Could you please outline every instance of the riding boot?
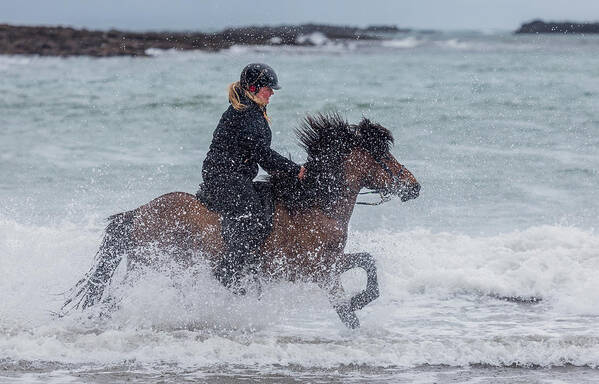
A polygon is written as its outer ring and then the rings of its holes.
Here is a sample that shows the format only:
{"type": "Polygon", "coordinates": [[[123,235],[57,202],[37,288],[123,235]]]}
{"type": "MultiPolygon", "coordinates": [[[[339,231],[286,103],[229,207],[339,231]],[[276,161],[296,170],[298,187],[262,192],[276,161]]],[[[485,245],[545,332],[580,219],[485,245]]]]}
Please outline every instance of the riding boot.
{"type": "Polygon", "coordinates": [[[234,250],[230,250],[224,253],[221,259],[217,265],[214,271],[215,276],[219,282],[229,289],[233,288],[236,286],[243,274],[243,270],[242,266],[245,264],[244,259],[244,255],[234,250]]]}
{"type": "Polygon", "coordinates": [[[255,221],[252,216],[245,216],[238,217],[227,217],[223,218],[223,238],[225,242],[226,249],[214,272],[217,279],[226,287],[235,291],[245,291],[238,287],[239,280],[245,276],[255,274],[258,270],[258,262],[257,251],[259,244],[255,238],[255,221]]]}
{"type": "Polygon", "coordinates": [[[236,255],[233,253],[227,253],[219,262],[214,272],[215,276],[219,282],[234,293],[240,295],[246,295],[246,289],[241,284],[241,280],[246,277],[253,276],[255,282],[259,284],[259,281],[257,276],[259,271],[259,264],[256,257],[253,254],[249,255],[236,255]]]}

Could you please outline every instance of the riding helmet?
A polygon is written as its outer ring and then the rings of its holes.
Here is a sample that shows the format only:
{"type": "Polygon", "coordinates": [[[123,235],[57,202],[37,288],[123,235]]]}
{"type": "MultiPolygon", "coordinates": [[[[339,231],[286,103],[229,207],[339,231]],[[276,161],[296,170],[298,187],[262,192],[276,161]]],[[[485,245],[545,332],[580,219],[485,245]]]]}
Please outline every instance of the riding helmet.
{"type": "Polygon", "coordinates": [[[240,83],[243,88],[256,93],[261,87],[267,86],[276,90],[280,89],[277,76],[274,70],[268,65],[261,63],[250,63],[242,71],[240,78],[240,83]]]}

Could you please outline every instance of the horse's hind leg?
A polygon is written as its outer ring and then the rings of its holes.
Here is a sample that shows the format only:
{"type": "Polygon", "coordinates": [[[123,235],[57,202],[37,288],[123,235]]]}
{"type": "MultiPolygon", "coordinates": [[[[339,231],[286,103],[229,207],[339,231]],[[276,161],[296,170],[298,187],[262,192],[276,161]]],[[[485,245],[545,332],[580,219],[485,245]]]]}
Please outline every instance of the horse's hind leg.
{"type": "Polygon", "coordinates": [[[371,254],[367,253],[355,253],[353,254],[344,254],[342,260],[339,260],[337,274],[329,291],[329,297],[334,307],[342,322],[348,327],[353,329],[359,327],[360,323],[354,311],[361,309],[374,300],[379,297],[379,289],[375,261],[371,254]],[[354,268],[360,268],[364,269],[367,275],[367,282],[365,290],[354,296],[347,302],[343,303],[339,303],[338,299],[343,290],[338,277],[343,273],[354,268]]]}

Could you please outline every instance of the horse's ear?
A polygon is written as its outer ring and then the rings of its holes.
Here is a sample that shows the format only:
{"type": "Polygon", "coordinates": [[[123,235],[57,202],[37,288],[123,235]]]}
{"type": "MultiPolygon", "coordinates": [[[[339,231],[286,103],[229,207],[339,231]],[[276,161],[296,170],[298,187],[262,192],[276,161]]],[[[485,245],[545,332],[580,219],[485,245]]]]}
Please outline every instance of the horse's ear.
{"type": "Polygon", "coordinates": [[[359,128],[360,130],[365,129],[367,129],[373,125],[375,125],[369,119],[364,116],[362,116],[362,119],[359,124],[359,128]]]}
{"type": "Polygon", "coordinates": [[[379,124],[373,122],[364,116],[357,127],[357,130],[360,134],[360,146],[375,156],[382,155],[389,151],[390,147],[394,140],[390,131],[379,124]]]}
{"type": "Polygon", "coordinates": [[[361,121],[355,126],[355,133],[357,141],[356,144],[362,147],[368,147],[370,137],[371,133],[369,128],[372,126],[372,122],[367,118],[363,116],[361,121]]]}

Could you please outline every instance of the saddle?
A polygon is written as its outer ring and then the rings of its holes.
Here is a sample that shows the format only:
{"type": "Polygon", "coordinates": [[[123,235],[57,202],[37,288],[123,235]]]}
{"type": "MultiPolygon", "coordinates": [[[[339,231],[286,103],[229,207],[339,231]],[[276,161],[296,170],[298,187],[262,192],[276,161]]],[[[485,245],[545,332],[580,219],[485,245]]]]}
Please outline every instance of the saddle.
{"type": "MultiPolygon", "coordinates": [[[[261,212],[255,212],[260,219],[259,222],[261,230],[255,235],[262,243],[268,236],[272,229],[275,206],[271,183],[267,181],[254,181],[253,186],[259,197],[261,204],[261,212]]],[[[209,209],[222,215],[226,212],[228,207],[225,206],[222,200],[212,194],[205,188],[202,182],[196,195],[197,200],[209,209]]]]}

